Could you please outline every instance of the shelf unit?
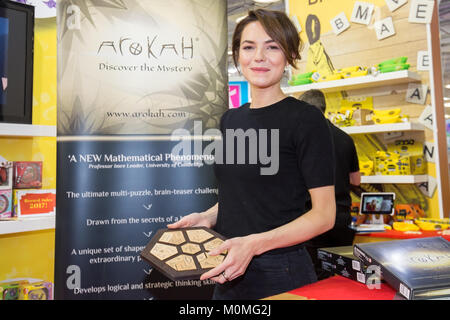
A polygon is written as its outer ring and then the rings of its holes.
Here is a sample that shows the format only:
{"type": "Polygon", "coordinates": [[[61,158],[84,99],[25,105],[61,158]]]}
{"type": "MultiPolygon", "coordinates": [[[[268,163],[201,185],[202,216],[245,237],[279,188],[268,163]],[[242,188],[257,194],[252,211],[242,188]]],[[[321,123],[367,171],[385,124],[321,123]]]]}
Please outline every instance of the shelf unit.
{"type": "MultiPolygon", "coordinates": [[[[4,221],[0,221],[0,235],[10,234],[33,231],[51,229],[55,228],[55,216],[48,216],[50,217],[33,218],[4,221]]],[[[6,123],[0,123],[0,137],[57,137],[57,132],[56,127],[57,126],[24,124],[6,123]]]]}
{"type": "Polygon", "coordinates": [[[387,133],[385,132],[413,131],[421,131],[425,130],[425,126],[419,123],[411,122],[413,123],[400,123],[382,124],[370,125],[358,126],[344,127],[340,127],[340,129],[351,135],[362,134],[387,133]]]}
{"type": "Polygon", "coordinates": [[[55,216],[47,216],[49,217],[32,218],[20,219],[16,220],[4,221],[0,221],[0,235],[10,234],[17,233],[25,232],[42,230],[53,229],[55,228],[55,216]]]}
{"type": "Polygon", "coordinates": [[[56,126],[42,125],[20,124],[4,123],[0,123],[0,136],[7,137],[56,137],[57,133],[56,126]]]}
{"type": "Polygon", "coordinates": [[[282,88],[285,94],[290,94],[302,92],[312,89],[316,89],[325,92],[331,92],[341,90],[351,90],[393,85],[415,82],[419,82],[421,78],[419,74],[408,70],[402,70],[400,71],[386,73],[382,73],[375,75],[370,75],[358,77],[314,83],[303,85],[287,87],[282,88]]]}
{"type": "Polygon", "coordinates": [[[369,176],[361,176],[361,183],[364,184],[412,184],[419,183],[428,182],[428,175],[373,175],[369,176]]]}

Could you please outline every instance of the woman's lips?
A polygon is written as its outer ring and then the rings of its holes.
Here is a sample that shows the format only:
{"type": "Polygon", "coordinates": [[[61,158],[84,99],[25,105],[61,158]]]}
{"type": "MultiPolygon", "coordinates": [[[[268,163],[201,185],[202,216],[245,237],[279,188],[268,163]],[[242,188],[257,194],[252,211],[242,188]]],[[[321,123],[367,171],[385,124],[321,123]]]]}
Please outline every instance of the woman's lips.
{"type": "Polygon", "coordinates": [[[251,71],[258,72],[267,72],[271,70],[269,68],[259,67],[254,67],[249,69],[253,70],[251,71]]]}

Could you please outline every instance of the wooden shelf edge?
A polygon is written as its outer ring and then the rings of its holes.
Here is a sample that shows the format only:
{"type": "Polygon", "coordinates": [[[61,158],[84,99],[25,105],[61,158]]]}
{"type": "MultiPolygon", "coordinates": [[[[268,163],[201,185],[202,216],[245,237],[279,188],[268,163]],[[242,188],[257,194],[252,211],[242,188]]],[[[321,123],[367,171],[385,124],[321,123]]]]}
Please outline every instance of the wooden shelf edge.
{"type": "Polygon", "coordinates": [[[0,123],[0,136],[17,137],[56,137],[57,133],[56,126],[44,125],[19,124],[8,123],[0,123]]]}
{"type": "Polygon", "coordinates": [[[392,176],[386,175],[373,175],[371,176],[361,176],[361,183],[364,184],[399,184],[403,183],[408,184],[422,183],[428,181],[428,175],[390,175],[392,176]]]}
{"type": "Polygon", "coordinates": [[[31,218],[17,220],[5,221],[0,221],[0,235],[12,234],[26,232],[43,230],[54,229],[55,227],[55,216],[47,216],[49,217],[31,218]]]}
{"type": "Polygon", "coordinates": [[[344,131],[348,134],[366,134],[379,133],[399,131],[422,131],[426,128],[420,123],[411,122],[409,123],[402,123],[382,124],[368,125],[360,126],[342,127],[339,128],[344,131]]]}
{"type": "Polygon", "coordinates": [[[375,75],[377,76],[370,75],[358,77],[314,83],[296,86],[291,86],[282,88],[284,93],[289,94],[304,92],[311,89],[321,90],[325,92],[329,92],[343,90],[347,90],[377,87],[392,84],[399,84],[403,83],[416,82],[422,80],[418,73],[406,70],[399,71],[381,74],[375,75]]]}

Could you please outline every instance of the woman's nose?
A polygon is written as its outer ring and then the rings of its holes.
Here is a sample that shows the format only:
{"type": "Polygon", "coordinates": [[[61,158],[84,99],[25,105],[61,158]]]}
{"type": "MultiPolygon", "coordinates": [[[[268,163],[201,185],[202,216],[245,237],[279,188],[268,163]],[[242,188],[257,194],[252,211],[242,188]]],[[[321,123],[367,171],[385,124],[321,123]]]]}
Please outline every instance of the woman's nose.
{"type": "Polygon", "coordinates": [[[254,56],[255,61],[260,62],[265,60],[265,54],[263,48],[257,48],[255,52],[255,58],[254,56]]]}

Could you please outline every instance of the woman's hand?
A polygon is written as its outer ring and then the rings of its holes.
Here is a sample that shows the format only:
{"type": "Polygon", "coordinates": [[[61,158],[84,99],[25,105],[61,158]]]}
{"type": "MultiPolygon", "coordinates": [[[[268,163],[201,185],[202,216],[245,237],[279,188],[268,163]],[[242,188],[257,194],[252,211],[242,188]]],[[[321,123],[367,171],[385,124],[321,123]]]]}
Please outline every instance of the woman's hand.
{"type": "Polygon", "coordinates": [[[168,224],[167,226],[169,229],[173,229],[191,227],[203,226],[206,227],[211,228],[211,221],[201,213],[193,213],[188,215],[187,215],[182,218],[178,221],[172,224],[168,224]]]}
{"type": "Polygon", "coordinates": [[[178,221],[172,224],[166,226],[171,229],[181,228],[194,227],[203,226],[209,228],[211,228],[215,226],[217,220],[218,208],[218,203],[207,210],[203,212],[199,213],[193,213],[185,216],[178,221]]]}
{"type": "Polygon", "coordinates": [[[227,251],[227,255],[222,263],[216,267],[202,275],[200,280],[210,279],[214,281],[222,284],[227,281],[230,281],[244,274],[250,262],[257,251],[256,249],[257,245],[257,235],[250,235],[243,237],[238,237],[226,240],[223,244],[208,253],[209,255],[214,256],[218,255],[223,252],[227,251]]]}

